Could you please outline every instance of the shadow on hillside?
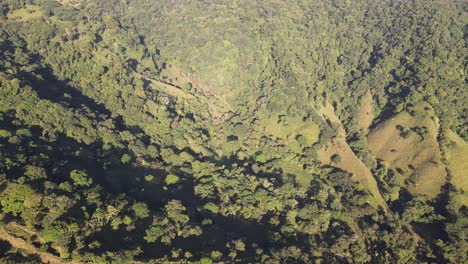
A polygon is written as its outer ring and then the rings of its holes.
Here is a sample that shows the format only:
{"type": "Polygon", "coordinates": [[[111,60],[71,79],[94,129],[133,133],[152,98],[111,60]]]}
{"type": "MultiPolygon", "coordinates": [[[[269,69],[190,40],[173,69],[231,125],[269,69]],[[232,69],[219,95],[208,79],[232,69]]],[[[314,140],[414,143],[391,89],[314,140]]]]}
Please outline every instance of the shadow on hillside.
{"type": "MultiPolygon", "coordinates": [[[[181,180],[168,188],[163,181],[166,175],[165,170],[120,163],[121,151],[117,149],[103,150],[100,143],[89,145],[81,143],[60,134],[54,135],[53,139],[43,136],[40,127],[31,127],[31,137],[23,139],[32,144],[2,142],[6,151],[12,155],[26,154],[32,157],[39,154],[47,156],[47,163],[42,165],[46,170],[49,176],[48,180],[58,185],[65,181],[70,181],[70,172],[75,169],[85,170],[93,180],[93,186],[101,186],[102,200],[114,199],[120,195],[125,194],[133,200],[147,203],[154,212],[158,213],[169,200],[180,200],[187,209],[187,213],[192,221],[199,224],[203,232],[201,236],[184,238],[175,238],[170,246],[159,243],[145,243],[144,238],[146,229],[150,227],[152,220],[148,218],[140,220],[133,220],[135,229],[129,230],[122,226],[117,230],[113,230],[108,224],[101,230],[86,239],[87,244],[95,240],[100,241],[102,246],[92,253],[104,253],[108,251],[118,252],[127,249],[134,249],[139,245],[144,252],[139,256],[143,261],[170,255],[171,249],[178,248],[195,253],[208,253],[214,250],[223,251],[226,244],[234,240],[241,239],[248,245],[256,244],[258,248],[269,249],[273,246],[269,244],[270,238],[274,232],[278,232],[278,226],[269,223],[270,215],[265,215],[262,221],[244,219],[239,216],[224,216],[205,211],[199,211],[207,201],[203,201],[194,193],[195,179],[187,173],[180,175],[181,180]],[[154,180],[150,182],[143,180],[146,175],[154,175],[154,180]],[[200,224],[206,219],[210,219],[211,223],[200,224]]],[[[84,207],[88,214],[92,215],[94,206],[82,198],[78,203],[68,209],[60,218],[65,219],[82,217],[84,207]]],[[[224,157],[214,162],[234,167],[235,157],[224,157]]],[[[255,248],[247,247],[247,251],[239,252],[238,257],[255,255],[255,248]]],[[[280,174],[271,174],[264,172],[259,172],[255,177],[280,178],[280,174]]],[[[19,170],[7,176],[12,180],[17,179],[23,175],[23,171],[19,170]]],[[[49,194],[68,195],[61,189],[48,189],[49,194]]],[[[0,122],[0,126],[13,121],[5,118],[0,122]]],[[[248,159],[242,162],[246,164],[254,164],[254,160],[248,159]]],[[[36,188],[41,189],[42,183],[38,180],[36,188]]],[[[25,127],[19,126],[14,129],[19,129],[25,127]]],[[[245,170],[251,169],[248,165],[245,170]]]]}
{"type": "MultiPolygon", "coordinates": [[[[238,253],[238,258],[256,255],[256,248],[249,246],[254,244],[258,248],[268,250],[281,247],[282,243],[269,244],[271,237],[280,232],[281,225],[268,222],[273,216],[266,213],[261,220],[250,220],[236,215],[226,216],[200,210],[206,202],[220,203],[216,198],[203,200],[195,194],[194,188],[198,183],[190,173],[190,165],[186,163],[179,167],[172,168],[170,172],[177,171],[181,180],[177,183],[167,187],[164,180],[168,172],[155,166],[159,162],[148,160],[152,166],[142,166],[121,162],[122,154],[128,154],[130,146],[119,148],[112,146],[103,147],[103,142],[98,142],[88,145],[76,141],[62,134],[46,134],[38,127],[31,127],[32,136],[28,140],[32,144],[14,143],[5,143],[5,149],[12,155],[45,155],[46,163],[40,165],[46,169],[49,180],[57,185],[70,180],[70,171],[75,170],[85,170],[93,180],[93,186],[99,190],[101,197],[88,198],[82,195],[79,201],[62,215],[61,219],[83,218],[83,211],[92,216],[95,207],[89,199],[95,199],[100,202],[108,202],[124,194],[132,200],[147,203],[154,212],[160,213],[164,205],[171,200],[180,200],[187,209],[187,213],[192,221],[200,226],[203,232],[200,237],[175,238],[170,246],[159,243],[148,243],[144,241],[145,232],[151,225],[151,218],[132,220],[134,228],[129,230],[122,226],[117,230],[113,230],[110,225],[105,225],[103,229],[86,238],[86,244],[97,240],[101,242],[101,247],[90,251],[94,253],[116,252],[141,246],[143,251],[140,257],[142,261],[170,255],[172,250],[177,248],[197,254],[208,254],[213,250],[223,251],[228,243],[241,238],[248,246],[246,250],[238,253]],[[144,180],[147,175],[155,176],[152,180],[144,180]]],[[[36,76],[25,73],[27,80],[41,98],[73,108],[78,111],[86,107],[99,119],[108,118],[112,115],[104,106],[87,97],[64,81],[57,80],[53,75],[51,69],[40,70],[45,80],[40,80],[36,76]],[[63,96],[64,92],[71,96],[63,96]]],[[[281,170],[259,168],[258,162],[251,158],[238,161],[235,155],[201,160],[229,170],[242,169],[243,173],[270,180],[275,186],[284,184],[285,179],[281,170]]],[[[298,237],[289,238],[304,250],[310,250],[308,235],[298,233],[298,237]]],[[[54,191],[58,195],[70,195],[59,188],[47,190],[51,195],[54,191]]],[[[7,177],[17,179],[24,174],[19,170],[7,177]]],[[[37,189],[43,189],[42,182],[36,181],[37,189]]],[[[196,154],[187,149],[185,151],[196,158],[196,154]]],[[[12,120],[2,120],[5,124],[12,120]]],[[[123,124],[115,130],[123,129],[123,124]]],[[[132,153],[132,160],[137,159],[132,153]]],[[[176,154],[181,152],[173,149],[176,154]]],[[[146,148],[148,143],[143,142],[146,148]]],[[[223,252],[226,256],[228,252],[223,252]]]]}

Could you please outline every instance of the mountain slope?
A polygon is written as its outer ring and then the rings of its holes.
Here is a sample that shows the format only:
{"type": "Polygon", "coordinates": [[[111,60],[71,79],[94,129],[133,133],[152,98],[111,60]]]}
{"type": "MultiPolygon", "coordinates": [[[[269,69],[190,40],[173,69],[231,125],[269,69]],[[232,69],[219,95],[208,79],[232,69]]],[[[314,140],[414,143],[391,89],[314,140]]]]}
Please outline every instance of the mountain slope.
{"type": "Polygon", "coordinates": [[[237,0],[204,1],[182,0],[62,0],[0,0],[0,232],[0,262],[34,262],[43,261],[97,263],[360,263],[465,263],[467,254],[466,151],[467,142],[466,43],[466,1],[456,0],[343,0],[325,1],[237,0]]]}

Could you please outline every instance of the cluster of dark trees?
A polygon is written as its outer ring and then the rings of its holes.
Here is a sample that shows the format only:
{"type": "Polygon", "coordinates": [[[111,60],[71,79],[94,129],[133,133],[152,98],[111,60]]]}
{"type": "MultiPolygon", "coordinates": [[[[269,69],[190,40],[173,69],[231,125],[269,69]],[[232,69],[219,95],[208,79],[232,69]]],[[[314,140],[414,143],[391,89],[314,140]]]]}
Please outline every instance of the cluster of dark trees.
{"type": "MultiPolygon", "coordinates": [[[[331,101],[349,136],[348,141],[359,157],[368,157],[365,137],[357,127],[358,100],[370,89],[375,101],[376,123],[425,100],[433,106],[444,125],[467,139],[464,50],[464,25],[461,18],[467,7],[464,1],[279,1],[180,1],[120,0],[98,1],[84,0],[75,6],[53,0],[3,0],[0,6],[0,229],[17,223],[37,233],[26,239],[41,251],[50,252],[66,260],[100,263],[138,260],[147,262],[182,261],[194,262],[339,263],[463,263],[467,261],[467,208],[454,206],[452,198],[458,191],[449,184],[436,199],[430,200],[407,191],[403,177],[372,157],[367,159],[390,208],[373,208],[370,204],[371,194],[344,170],[320,163],[315,152],[338,135],[337,125],[323,120],[316,110],[331,101]],[[266,135],[259,127],[268,119],[281,121],[287,117],[296,117],[319,126],[318,141],[311,144],[301,134],[294,137],[301,147],[297,152],[286,140],[266,135]],[[276,165],[283,159],[306,170],[309,184],[300,184],[296,176],[285,172],[276,165]]],[[[19,257],[0,236],[0,260],[19,261],[19,257]]],[[[341,157],[333,156],[333,163],[340,163],[341,157]]]]}

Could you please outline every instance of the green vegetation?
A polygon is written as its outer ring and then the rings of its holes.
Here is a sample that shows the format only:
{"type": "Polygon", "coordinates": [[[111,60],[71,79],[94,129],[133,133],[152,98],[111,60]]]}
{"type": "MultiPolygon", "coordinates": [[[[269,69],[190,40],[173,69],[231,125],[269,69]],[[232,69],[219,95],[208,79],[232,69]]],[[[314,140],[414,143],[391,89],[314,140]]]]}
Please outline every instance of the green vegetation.
{"type": "Polygon", "coordinates": [[[442,160],[442,156],[438,141],[438,124],[433,111],[429,105],[419,104],[417,106],[410,109],[410,112],[404,111],[394,116],[381,124],[372,131],[368,136],[369,150],[379,159],[387,162],[393,170],[405,176],[406,179],[410,181],[408,188],[417,193],[424,194],[430,197],[435,197],[442,191],[441,187],[446,183],[446,166],[442,160]]]}
{"type": "Polygon", "coordinates": [[[447,139],[443,142],[448,145],[444,148],[445,152],[445,157],[447,160],[447,167],[449,174],[451,178],[451,183],[458,189],[458,193],[455,197],[455,201],[454,206],[468,206],[468,182],[466,178],[466,173],[468,170],[468,164],[467,160],[468,154],[468,143],[462,139],[456,134],[452,130],[447,130],[445,135],[442,135],[447,139]]]}
{"type": "Polygon", "coordinates": [[[49,263],[405,263],[467,263],[468,250],[467,121],[466,64],[466,1],[454,0],[265,1],[81,0],[2,0],[0,16],[0,263],[49,263]]]}
{"type": "Polygon", "coordinates": [[[25,5],[23,8],[17,9],[7,14],[9,20],[14,20],[23,21],[32,20],[36,18],[39,18],[43,16],[42,11],[42,10],[39,6],[35,5],[25,5]]]}

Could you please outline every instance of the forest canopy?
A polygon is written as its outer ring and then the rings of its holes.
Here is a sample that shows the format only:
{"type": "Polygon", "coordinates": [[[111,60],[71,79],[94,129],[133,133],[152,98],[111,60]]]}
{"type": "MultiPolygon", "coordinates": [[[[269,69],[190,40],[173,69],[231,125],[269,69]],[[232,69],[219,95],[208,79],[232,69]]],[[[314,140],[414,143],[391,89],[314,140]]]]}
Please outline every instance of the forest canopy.
{"type": "Polygon", "coordinates": [[[204,1],[182,0],[0,0],[0,263],[40,262],[45,263],[452,263],[468,263],[468,94],[466,86],[467,2],[462,0],[268,0],[204,1]]]}

